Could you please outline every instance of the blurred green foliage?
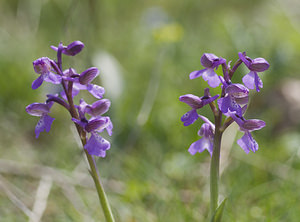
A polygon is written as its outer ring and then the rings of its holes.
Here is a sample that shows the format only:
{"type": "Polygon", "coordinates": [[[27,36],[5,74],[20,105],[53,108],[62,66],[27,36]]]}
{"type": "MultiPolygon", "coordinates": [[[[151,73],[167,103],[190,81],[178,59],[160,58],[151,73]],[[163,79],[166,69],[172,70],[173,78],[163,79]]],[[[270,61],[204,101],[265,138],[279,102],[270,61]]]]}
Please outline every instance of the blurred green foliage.
{"type": "MultiPolygon", "coordinates": [[[[282,1],[258,0],[253,1],[239,0],[219,1],[215,0],[153,1],[90,0],[86,1],[72,0],[1,0],[0,5],[0,119],[1,159],[56,168],[69,172],[79,167],[82,172],[87,172],[81,151],[75,141],[69,116],[59,106],[54,106],[51,116],[56,117],[50,133],[42,133],[38,141],[34,137],[34,126],[38,120],[25,113],[25,106],[34,102],[43,102],[50,86],[46,84],[36,91],[30,90],[31,83],[37,76],[32,69],[32,61],[44,55],[55,59],[55,53],[49,45],[56,45],[61,41],[66,45],[75,40],[85,42],[85,49],[74,58],[63,58],[65,68],[73,67],[80,72],[92,65],[105,64],[96,57],[102,55],[117,69],[115,79],[121,87],[116,86],[111,82],[105,82],[105,76],[110,77],[110,69],[99,68],[103,76],[96,80],[106,88],[106,96],[112,100],[110,115],[114,124],[114,134],[107,158],[98,160],[100,174],[109,182],[105,185],[117,221],[129,222],[138,221],[205,221],[208,214],[209,198],[208,174],[210,157],[207,152],[191,156],[187,151],[190,144],[198,139],[199,123],[184,128],[179,118],[190,108],[177,100],[180,95],[190,93],[201,96],[207,84],[201,79],[189,80],[188,75],[191,71],[201,69],[200,58],[204,52],[210,52],[234,62],[239,51],[246,51],[251,58],[265,57],[271,65],[270,69],[261,75],[265,86],[259,94],[253,93],[250,106],[247,112],[247,118],[258,118],[266,121],[267,127],[254,135],[260,146],[258,153],[246,155],[234,141],[232,147],[229,141],[242,135],[233,127],[223,142],[230,147],[224,147],[226,155],[220,160],[224,164],[221,179],[221,195],[228,196],[223,221],[298,221],[300,216],[299,204],[300,194],[300,154],[299,149],[300,139],[300,80],[299,76],[300,44],[300,3],[295,0],[282,1]]],[[[68,199],[61,187],[53,185],[42,221],[85,221],[84,217],[68,199]]],[[[28,196],[35,196],[38,179],[26,175],[20,176],[3,167],[0,174],[22,191],[27,206],[31,209],[33,201],[28,196]]],[[[2,185],[0,191],[0,221],[27,221],[27,216],[11,202],[2,185]]],[[[104,219],[94,190],[78,186],[77,190],[87,208],[85,213],[97,221],[104,219]]],[[[239,68],[235,81],[239,82],[241,78],[238,73],[245,73],[247,69],[239,68]]],[[[200,111],[210,117],[209,108],[200,111]]]]}

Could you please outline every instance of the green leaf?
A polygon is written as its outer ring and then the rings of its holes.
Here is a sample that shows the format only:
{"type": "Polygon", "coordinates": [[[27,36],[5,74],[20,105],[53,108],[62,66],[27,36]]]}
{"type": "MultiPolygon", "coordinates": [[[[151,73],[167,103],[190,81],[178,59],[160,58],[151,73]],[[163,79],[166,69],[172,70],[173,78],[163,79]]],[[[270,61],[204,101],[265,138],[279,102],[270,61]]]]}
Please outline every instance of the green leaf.
{"type": "Polygon", "coordinates": [[[227,201],[227,199],[226,197],[218,207],[215,212],[211,220],[211,222],[221,222],[224,209],[226,201],[227,201]]]}

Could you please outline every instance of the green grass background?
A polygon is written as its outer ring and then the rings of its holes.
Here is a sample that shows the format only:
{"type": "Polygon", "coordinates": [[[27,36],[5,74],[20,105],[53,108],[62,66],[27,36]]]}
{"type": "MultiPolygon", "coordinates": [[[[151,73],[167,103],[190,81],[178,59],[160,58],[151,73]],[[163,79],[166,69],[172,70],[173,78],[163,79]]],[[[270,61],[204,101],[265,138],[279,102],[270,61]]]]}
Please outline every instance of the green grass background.
{"type": "MultiPolygon", "coordinates": [[[[207,152],[191,156],[187,151],[190,144],[198,139],[197,132],[200,126],[199,122],[188,127],[182,125],[179,118],[190,108],[177,100],[180,95],[191,93],[201,96],[207,84],[201,79],[189,80],[188,76],[190,72],[201,69],[200,58],[203,53],[209,52],[236,62],[238,52],[246,51],[251,58],[264,57],[271,65],[269,70],[260,75],[265,85],[260,93],[251,93],[251,101],[246,117],[266,120],[267,127],[253,134],[261,147],[257,153],[245,154],[235,141],[243,135],[233,125],[223,139],[222,168],[220,191],[221,199],[228,197],[223,221],[299,221],[300,213],[300,89],[299,67],[300,55],[300,3],[295,0],[252,0],[230,0],[226,1],[208,0],[163,1],[113,0],[64,0],[1,0],[0,5],[0,121],[0,221],[28,221],[25,208],[32,210],[37,197],[36,192],[44,180],[51,186],[41,221],[104,221],[95,190],[89,177],[83,155],[76,141],[76,135],[68,114],[58,106],[54,106],[51,113],[55,120],[50,133],[42,133],[39,139],[35,139],[34,128],[38,119],[30,116],[25,111],[25,107],[32,102],[43,102],[47,93],[56,89],[45,83],[36,91],[31,90],[31,82],[37,78],[31,62],[43,55],[55,59],[55,53],[49,45],[57,45],[61,41],[66,45],[78,39],[86,44],[84,50],[74,58],[63,57],[64,68],[74,67],[79,73],[91,66],[97,66],[101,72],[100,77],[94,81],[106,88],[106,98],[111,99],[112,105],[109,114],[114,124],[114,136],[110,139],[112,146],[105,159],[98,159],[97,163],[117,222],[156,222],[207,221],[209,201],[209,156],[207,152]]],[[[240,67],[234,79],[238,82],[247,70],[240,67]]],[[[211,117],[208,109],[204,108],[200,112],[211,117]]],[[[89,102],[94,101],[88,94],[82,93],[89,102]]]]}

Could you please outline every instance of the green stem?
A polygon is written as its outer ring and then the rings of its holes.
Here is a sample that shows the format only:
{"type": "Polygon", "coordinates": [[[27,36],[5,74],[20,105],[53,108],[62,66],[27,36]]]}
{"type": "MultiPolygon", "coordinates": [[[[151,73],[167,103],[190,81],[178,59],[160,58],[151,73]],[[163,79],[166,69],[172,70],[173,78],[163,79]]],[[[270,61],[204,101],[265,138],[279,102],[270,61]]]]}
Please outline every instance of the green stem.
{"type": "Polygon", "coordinates": [[[222,131],[220,130],[221,120],[221,116],[217,115],[215,119],[215,132],[214,139],[213,152],[211,160],[210,171],[210,202],[211,200],[210,207],[210,212],[211,216],[213,215],[218,206],[218,193],[219,189],[218,185],[219,181],[219,174],[220,154],[222,131]]]}
{"type": "Polygon", "coordinates": [[[95,184],[100,202],[101,205],[107,222],[113,222],[115,221],[107,198],[104,190],[102,184],[101,184],[99,175],[94,158],[85,150],[85,153],[87,157],[90,167],[90,172],[95,184]]]}

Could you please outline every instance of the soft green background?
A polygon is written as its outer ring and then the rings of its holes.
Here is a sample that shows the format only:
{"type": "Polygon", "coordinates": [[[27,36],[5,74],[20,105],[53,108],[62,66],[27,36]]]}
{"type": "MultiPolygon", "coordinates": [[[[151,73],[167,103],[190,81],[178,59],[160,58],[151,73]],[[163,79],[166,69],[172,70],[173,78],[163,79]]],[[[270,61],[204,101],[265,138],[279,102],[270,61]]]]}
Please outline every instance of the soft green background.
{"type": "MultiPolygon", "coordinates": [[[[105,159],[98,159],[97,163],[117,222],[155,222],[207,221],[209,201],[209,156],[207,152],[191,156],[187,151],[190,144],[198,139],[197,132],[200,122],[185,128],[179,118],[190,108],[177,100],[180,95],[191,93],[201,96],[207,84],[201,78],[189,81],[188,74],[192,71],[201,69],[200,58],[204,52],[210,52],[234,62],[239,51],[246,51],[251,58],[265,57],[271,65],[269,70],[260,75],[265,85],[260,93],[251,93],[251,103],[245,117],[264,119],[268,127],[253,133],[261,149],[256,153],[245,154],[235,141],[242,136],[235,125],[229,128],[223,139],[221,186],[221,198],[228,197],[223,221],[299,221],[300,215],[300,133],[300,80],[299,76],[300,46],[300,2],[295,0],[230,0],[226,1],[208,0],[163,1],[95,0],[1,0],[0,5],[0,145],[0,222],[27,221],[35,203],[46,204],[42,217],[42,221],[103,221],[103,215],[81,151],[77,144],[73,126],[67,113],[57,105],[52,108],[51,116],[56,118],[49,133],[42,133],[39,139],[35,139],[34,128],[38,118],[31,117],[24,111],[27,105],[34,102],[44,102],[46,93],[56,90],[46,83],[36,91],[31,90],[31,82],[38,77],[32,69],[32,61],[45,55],[55,60],[55,53],[49,45],[56,45],[61,41],[66,45],[75,40],[85,42],[85,49],[75,57],[63,58],[64,68],[74,67],[79,72],[91,66],[97,66],[101,71],[100,77],[94,81],[106,88],[106,98],[113,100],[109,114],[114,124],[114,135],[110,139],[112,146],[105,159]]],[[[234,79],[239,83],[246,69],[240,67],[234,79]]],[[[211,117],[207,108],[199,111],[211,117]]],[[[82,94],[90,102],[94,101],[86,94],[82,94]]]]}

